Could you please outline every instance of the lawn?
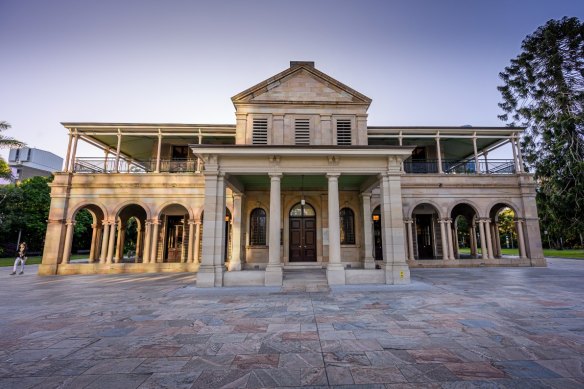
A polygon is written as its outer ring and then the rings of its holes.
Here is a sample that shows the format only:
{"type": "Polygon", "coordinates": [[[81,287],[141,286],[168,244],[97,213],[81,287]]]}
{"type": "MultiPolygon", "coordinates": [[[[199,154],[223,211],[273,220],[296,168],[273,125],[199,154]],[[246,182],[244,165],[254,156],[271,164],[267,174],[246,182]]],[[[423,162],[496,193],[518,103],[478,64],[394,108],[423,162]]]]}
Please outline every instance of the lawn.
{"type": "MultiPolygon", "coordinates": [[[[544,257],[560,257],[567,258],[584,259],[584,250],[580,249],[567,249],[563,250],[549,249],[544,249],[544,257]]],[[[510,249],[502,248],[502,254],[506,255],[519,256],[518,249],[510,249]]],[[[465,254],[470,254],[470,248],[459,248],[460,253],[465,254]]],[[[481,252],[480,247],[478,250],[479,254],[481,252]]]]}
{"type": "MultiPolygon", "coordinates": [[[[9,257],[7,258],[0,258],[0,267],[2,267],[13,266],[15,259],[15,257],[9,257]]],[[[26,265],[31,265],[40,264],[43,257],[39,256],[33,256],[28,258],[26,262],[26,265]]],[[[71,256],[71,259],[78,259],[87,258],[87,254],[75,254],[71,256]]]]}

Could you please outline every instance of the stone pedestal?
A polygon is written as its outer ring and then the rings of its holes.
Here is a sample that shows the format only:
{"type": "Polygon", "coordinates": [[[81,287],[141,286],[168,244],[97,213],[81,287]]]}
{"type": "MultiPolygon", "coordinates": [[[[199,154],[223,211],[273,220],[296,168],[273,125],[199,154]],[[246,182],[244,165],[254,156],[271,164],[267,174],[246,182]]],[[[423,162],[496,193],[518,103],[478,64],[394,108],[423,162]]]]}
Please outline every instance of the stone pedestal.
{"type": "Polygon", "coordinates": [[[265,271],[265,286],[282,286],[283,282],[283,271],[281,266],[275,265],[277,266],[268,265],[265,271]]]}

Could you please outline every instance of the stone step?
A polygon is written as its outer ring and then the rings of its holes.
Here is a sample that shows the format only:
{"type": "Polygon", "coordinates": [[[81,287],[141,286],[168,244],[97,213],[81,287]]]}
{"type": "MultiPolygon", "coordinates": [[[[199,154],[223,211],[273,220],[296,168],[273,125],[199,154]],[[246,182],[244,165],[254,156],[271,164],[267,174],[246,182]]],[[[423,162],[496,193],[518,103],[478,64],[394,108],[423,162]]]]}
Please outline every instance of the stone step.
{"type": "Polygon", "coordinates": [[[310,269],[312,270],[303,269],[301,270],[285,270],[283,274],[284,275],[282,288],[284,291],[305,292],[325,292],[330,290],[326,276],[326,270],[320,269],[310,269]]]}

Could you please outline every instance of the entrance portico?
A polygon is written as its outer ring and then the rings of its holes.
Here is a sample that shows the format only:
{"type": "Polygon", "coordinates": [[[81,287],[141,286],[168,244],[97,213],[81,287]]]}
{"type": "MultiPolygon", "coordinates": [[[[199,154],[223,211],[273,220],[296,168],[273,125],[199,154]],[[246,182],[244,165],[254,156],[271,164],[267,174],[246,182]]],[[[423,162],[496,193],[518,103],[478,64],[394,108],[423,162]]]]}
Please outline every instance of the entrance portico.
{"type": "MultiPolygon", "coordinates": [[[[328,285],[359,283],[400,283],[409,281],[409,271],[406,263],[401,194],[402,161],[411,154],[412,147],[341,147],[337,146],[311,147],[300,152],[289,147],[191,145],[193,153],[204,162],[205,190],[205,217],[203,223],[203,254],[197,281],[198,287],[217,287],[227,285],[282,285],[283,265],[297,260],[314,261],[326,268],[328,285]],[[252,268],[243,263],[241,267],[232,267],[226,272],[221,243],[224,239],[222,224],[224,213],[216,211],[224,209],[226,186],[239,193],[269,191],[267,263],[263,267],[263,274],[257,265],[252,268]],[[352,265],[360,258],[357,250],[354,258],[343,258],[339,212],[341,208],[339,192],[349,190],[349,184],[358,201],[368,196],[373,188],[379,186],[381,190],[383,249],[383,264],[376,270],[370,254],[368,264],[352,265]],[[318,201],[316,210],[310,202],[304,199],[305,195],[318,201]],[[304,177],[311,177],[312,188],[304,185],[304,177]],[[302,177],[302,187],[295,187],[295,177],[302,177]],[[259,184],[251,185],[251,177],[257,178],[259,184]],[[286,205],[293,202],[292,206],[282,207],[284,197],[286,205]]],[[[370,230],[371,214],[362,216],[362,231],[370,230]]],[[[363,242],[364,250],[371,250],[371,244],[363,242]]],[[[244,230],[241,225],[233,229],[244,230]]],[[[371,205],[361,205],[362,210],[371,205]]],[[[256,196],[259,205],[261,196],[256,196]]],[[[371,237],[370,232],[362,234],[371,237]]],[[[252,194],[246,196],[253,200],[252,194]]]]}

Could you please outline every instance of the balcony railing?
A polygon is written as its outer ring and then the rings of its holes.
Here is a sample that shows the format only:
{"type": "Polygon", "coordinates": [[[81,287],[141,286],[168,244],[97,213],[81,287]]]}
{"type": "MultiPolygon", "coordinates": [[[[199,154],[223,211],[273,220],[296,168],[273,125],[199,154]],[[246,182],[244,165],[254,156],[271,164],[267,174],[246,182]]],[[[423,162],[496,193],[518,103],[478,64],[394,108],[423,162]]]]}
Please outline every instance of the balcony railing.
{"type": "MultiPolygon", "coordinates": [[[[485,161],[479,161],[478,169],[474,159],[465,161],[455,160],[442,160],[442,174],[493,174],[497,175],[516,174],[515,165],[513,160],[502,160],[496,159],[485,161]]],[[[404,169],[406,173],[415,174],[424,174],[439,173],[439,160],[413,160],[409,159],[404,162],[404,169]]]]}
{"type": "MultiPolygon", "coordinates": [[[[130,162],[122,159],[119,160],[117,170],[115,158],[76,158],[74,168],[74,173],[125,173],[136,174],[156,172],[157,160],[134,161],[130,162]]],[[[189,173],[200,172],[203,163],[199,163],[197,159],[166,159],[160,161],[159,172],[184,173],[189,173]]]]}

